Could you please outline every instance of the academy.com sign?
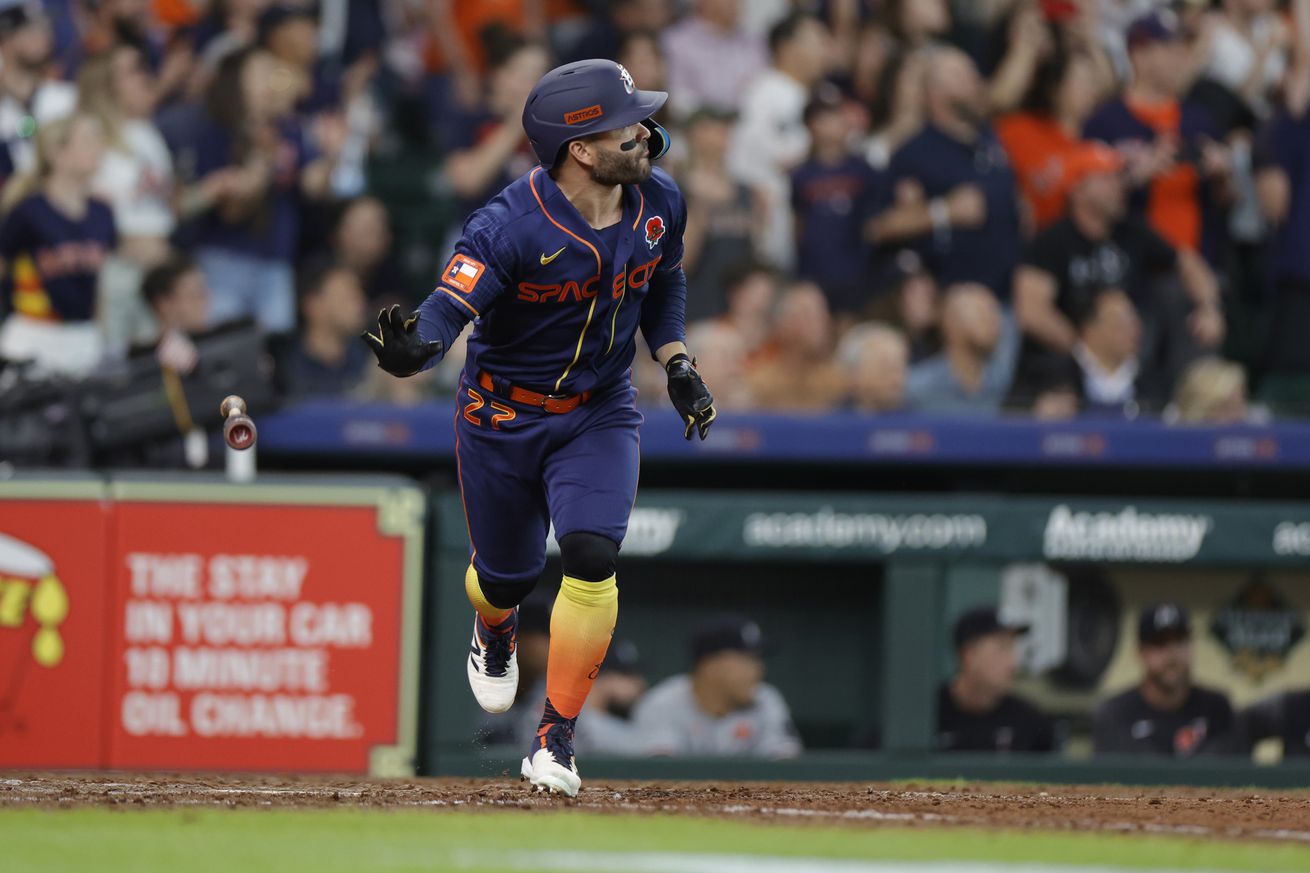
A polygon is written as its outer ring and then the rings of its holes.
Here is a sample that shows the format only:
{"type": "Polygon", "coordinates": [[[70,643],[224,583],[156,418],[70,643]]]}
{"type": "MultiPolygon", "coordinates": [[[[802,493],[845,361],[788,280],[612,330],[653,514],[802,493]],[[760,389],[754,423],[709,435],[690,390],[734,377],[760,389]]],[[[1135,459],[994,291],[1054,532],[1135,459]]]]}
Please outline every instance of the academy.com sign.
{"type": "Polygon", "coordinates": [[[797,548],[870,549],[886,554],[907,550],[956,550],[982,547],[987,541],[987,522],[983,516],[975,514],[916,513],[912,514],[845,513],[824,507],[814,512],[752,513],[745,518],[742,541],[748,546],[770,548],[797,548]]]}
{"type": "Polygon", "coordinates": [[[1054,560],[1094,560],[1160,562],[1182,562],[1196,558],[1207,535],[1214,527],[1213,517],[1205,515],[1140,512],[1131,504],[1116,512],[1077,512],[1062,503],[1053,508],[1045,525],[1043,551],[1044,557],[1054,560]]]}

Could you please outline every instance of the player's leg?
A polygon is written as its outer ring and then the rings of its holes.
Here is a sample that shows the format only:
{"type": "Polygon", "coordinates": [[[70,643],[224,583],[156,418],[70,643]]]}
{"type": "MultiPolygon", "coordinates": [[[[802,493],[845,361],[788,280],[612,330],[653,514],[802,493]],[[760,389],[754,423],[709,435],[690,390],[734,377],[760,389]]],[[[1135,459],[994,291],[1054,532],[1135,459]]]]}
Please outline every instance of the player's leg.
{"type": "Polygon", "coordinates": [[[548,518],[545,500],[538,474],[540,446],[544,444],[544,429],[527,417],[522,421],[499,421],[492,428],[489,415],[482,415],[485,396],[462,389],[458,396],[456,423],[457,470],[471,544],[471,559],[465,575],[465,590],[475,610],[474,629],[466,666],[471,689],[483,709],[492,713],[508,711],[517,693],[517,605],[529,594],[543,569],[548,518]]]}
{"type": "Polygon", "coordinates": [[[590,409],[569,440],[546,457],[544,467],[547,499],[560,546],[563,577],[552,615],[550,651],[547,672],[547,699],[533,752],[524,763],[524,773],[536,784],[575,794],[580,784],[573,758],[572,739],[574,726],[608,649],[617,619],[618,595],[615,566],[636,491],[639,457],[638,427],[641,420],[626,393],[611,402],[613,409],[590,409]]]}

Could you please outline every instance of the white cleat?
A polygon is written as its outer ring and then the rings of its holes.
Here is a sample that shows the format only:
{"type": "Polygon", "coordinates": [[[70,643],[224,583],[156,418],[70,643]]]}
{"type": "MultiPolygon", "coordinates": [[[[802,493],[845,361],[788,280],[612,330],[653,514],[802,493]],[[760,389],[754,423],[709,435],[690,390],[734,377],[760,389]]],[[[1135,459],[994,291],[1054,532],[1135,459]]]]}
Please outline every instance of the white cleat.
{"type": "Polygon", "coordinates": [[[552,793],[561,793],[571,798],[575,797],[580,789],[581,781],[572,758],[567,759],[567,763],[560,763],[548,748],[540,748],[529,757],[524,758],[521,765],[521,777],[529,782],[539,791],[548,791],[552,793]]]}
{"type": "Polygon", "coordinates": [[[509,627],[496,631],[489,630],[481,618],[476,615],[470,652],[467,658],[467,671],[470,687],[481,708],[488,713],[504,713],[512,707],[517,693],[519,674],[517,663],[516,640],[518,613],[517,607],[511,615],[509,627]]]}

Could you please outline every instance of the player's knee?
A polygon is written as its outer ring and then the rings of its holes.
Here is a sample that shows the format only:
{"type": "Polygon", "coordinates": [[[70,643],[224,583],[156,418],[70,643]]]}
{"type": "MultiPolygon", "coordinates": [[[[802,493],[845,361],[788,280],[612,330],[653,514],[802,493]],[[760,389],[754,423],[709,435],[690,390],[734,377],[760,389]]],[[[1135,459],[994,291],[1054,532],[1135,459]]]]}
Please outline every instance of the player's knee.
{"type": "Polygon", "coordinates": [[[604,536],[587,532],[576,532],[565,535],[560,541],[561,561],[564,575],[589,582],[598,582],[603,581],[614,575],[619,547],[615,542],[604,536]]]}
{"type": "Polygon", "coordinates": [[[497,609],[511,609],[519,605],[533,589],[537,581],[537,574],[524,578],[506,578],[490,576],[482,572],[475,571],[478,588],[487,602],[497,609]]]}

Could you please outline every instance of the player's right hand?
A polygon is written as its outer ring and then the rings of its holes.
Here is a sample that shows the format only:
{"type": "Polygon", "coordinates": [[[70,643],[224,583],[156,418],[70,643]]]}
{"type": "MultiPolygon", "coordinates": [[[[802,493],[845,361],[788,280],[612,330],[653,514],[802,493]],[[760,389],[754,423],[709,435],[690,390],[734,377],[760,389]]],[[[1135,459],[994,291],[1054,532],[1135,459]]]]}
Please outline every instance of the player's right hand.
{"type": "Polygon", "coordinates": [[[402,316],[398,305],[393,304],[389,309],[379,311],[377,335],[367,331],[361,335],[377,358],[379,367],[396,376],[410,376],[420,371],[430,359],[441,354],[444,347],[441,341],[423,342],[418,333],[418,318],[416,314],[406,319],[402,316]]]}

